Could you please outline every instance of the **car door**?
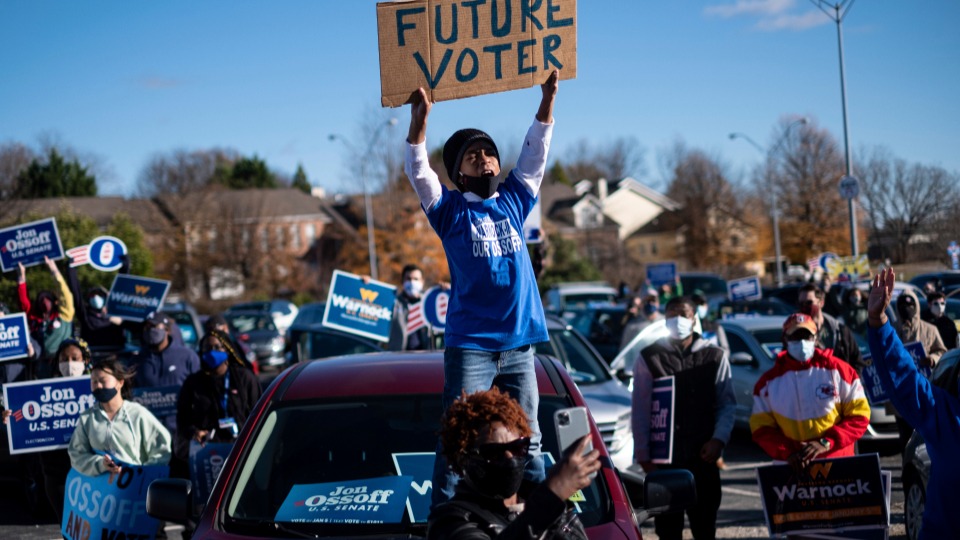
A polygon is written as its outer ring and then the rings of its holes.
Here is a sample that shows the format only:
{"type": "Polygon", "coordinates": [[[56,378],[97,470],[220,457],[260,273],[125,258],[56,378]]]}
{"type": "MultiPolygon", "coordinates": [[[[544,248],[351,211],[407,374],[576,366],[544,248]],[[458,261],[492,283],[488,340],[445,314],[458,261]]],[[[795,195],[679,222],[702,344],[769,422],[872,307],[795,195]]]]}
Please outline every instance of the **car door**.
{"type": "Polygon", "coordinates": [[[730,359],[733,383],[737,406],[736,418],[739,425],[748,425],[753,406],[753,389],[760,376],[768,369],[772,367],[772,363],[750,334],[740,327],[732,325],[724,325],[730,350],[730,359]],[[750,361],[746,360],[748,354],[750,361]]]}

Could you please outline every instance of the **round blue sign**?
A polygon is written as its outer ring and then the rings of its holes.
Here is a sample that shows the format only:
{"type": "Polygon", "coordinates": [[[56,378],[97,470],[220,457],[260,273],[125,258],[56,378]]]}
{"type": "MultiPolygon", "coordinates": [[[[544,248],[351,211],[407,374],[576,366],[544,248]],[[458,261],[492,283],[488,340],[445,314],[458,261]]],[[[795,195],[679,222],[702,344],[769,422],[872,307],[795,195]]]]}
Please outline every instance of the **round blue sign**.
{"type": "Polygon", "coordinates": [[[102,236],[96,238],[90,243],[88,255],[89,259],[89,264],[96,269],[102,271],[112,271],[119,270],[122,265],[122,256],[127,253],[127,249],[124,243],[120,239],[110,236],[102,236]]]}
{"type": "Polygon", "coordinates": [[[445,329],[447,307],[449,296],[449,291],[440,287],[432,287],[424,296],[422,301],[423,305],[423,315],[428,324],[436,331],[441,331],[445,329]]]}

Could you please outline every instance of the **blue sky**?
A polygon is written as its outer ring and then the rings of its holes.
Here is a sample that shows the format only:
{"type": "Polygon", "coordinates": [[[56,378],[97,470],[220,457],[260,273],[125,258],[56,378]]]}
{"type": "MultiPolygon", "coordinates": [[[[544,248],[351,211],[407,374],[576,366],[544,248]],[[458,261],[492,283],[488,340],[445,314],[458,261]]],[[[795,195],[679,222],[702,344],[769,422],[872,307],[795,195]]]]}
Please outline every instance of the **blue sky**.
{"type": "MultiPolygon", "coordinates": [[[[343,146],[327,139],[330,133],[344,134],[362,147],[362,119],[381,112],[375,2],[367,0],[148,2],[111,1],[5,0],[0,1],[0,144],[18,141],[37,148],[41,137],[51,137],[100,162],[102,193],[131,195],[143,167],[154,154],[180,149],[230,148],[265,159],[273,169],[290,175],[301,162],[312,182],[334,192],[355,192],[343,146]]],[[[564,151],[582,139],[599,146],[620,137],[635,137],[648,151],[647,180],[657,185],[660,175],[655,156],[678,139],[721,156],[736,171],[746,171],[761,159],[750,145],[726,137],[736,130],[767,146],[777,121],[784,115],[806,115],[843,141],[836,26],[808,0],[736,0],[690,1],[580,0],[578,18],[578,78],[560,84],[552,158],[563,159],[564,151]]],[[[940,0],[917,2],[862,0],[853,5],[843,23],[851,145],[854,150],[881,144],[902,159],[960,170],[960,1],[940,0]]],[[[502,144],[519,141],[537,107],[538,88],[439,103],[434,107],[428,133],[430,147],[440,145],[453,130],[470,125],[489,131],[502,144]]],[[[400,124],[384,134],[402,140],[410,111],[392,109],[400,124]]]]}

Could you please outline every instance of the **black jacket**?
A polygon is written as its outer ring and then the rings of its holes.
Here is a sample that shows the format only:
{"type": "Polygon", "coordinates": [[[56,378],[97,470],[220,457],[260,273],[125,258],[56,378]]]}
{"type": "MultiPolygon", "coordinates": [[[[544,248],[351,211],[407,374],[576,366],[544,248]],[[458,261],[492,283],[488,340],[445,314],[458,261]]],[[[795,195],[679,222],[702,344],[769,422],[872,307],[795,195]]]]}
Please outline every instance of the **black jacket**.
{"type": "Polygon", "coordinates": [[[466,481],[460,481],[454,498],[434,508],[428,519],[427,540],[556,539],[584,540],[588,537],[573,509],[555,495],[546,485],[524,481],[519,491],[520,497],[524,502],[523,512],[513,512],[503,505],[503,501],[484,496],[471,488],[466,481]]]}
{"type": "Polygon", "coordinates": [[[238,428],[242,428],[261,394],[260,384],[256,377],[248,368],[231,363],[227,371],[230,383],[227,393],[227,409],[223,410],[222,402],[225,391],[226,376],[216,377],[203,371],[194,373],[186,378],[178,396],[176,422],[178,444],[174,445],[179,458],[186,459],[189,445],[182,442],[189,442],[196,431],[203,430],[208,431],[217,430],[214,440],[226,442],[233,440],[231,434],[223,433],[219,428],[219,419],[231,417],[237,422],[238,428]]]}

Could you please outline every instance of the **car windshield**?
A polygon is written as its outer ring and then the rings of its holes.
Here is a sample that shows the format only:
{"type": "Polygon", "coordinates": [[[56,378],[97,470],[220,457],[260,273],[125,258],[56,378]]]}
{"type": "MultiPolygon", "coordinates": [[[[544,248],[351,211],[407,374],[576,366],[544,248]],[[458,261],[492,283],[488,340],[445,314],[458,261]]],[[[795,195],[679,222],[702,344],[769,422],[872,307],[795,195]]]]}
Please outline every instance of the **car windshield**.
{"type": "Polygon", "coordinates": [[[199,337],[193,324],[193,320],[189,313],[183,312],[166,312],[172,317],[180,329],[185,344],[188,348],[195,349],[198,341],[199,337]]]}
{"type": "Polygon", "coordinates": [[[761,329],[753,330],[749,331],[761,346],[770,359],[774,359],[779,352],[783,349],[782,338],[782,329],[778,327],[779,328],[761,329]]]}
{"type": "Polygon", "coordinates": [[[564,328],[549,330],[550,341],[536,344],[536,353],[552,356],[561,361],[566,369],[577,384],[592,384],[601,383],[611,379],[612,377],[605,367],[605,363],[577,333],[570,329],[564,328]]]}
{"type": "Polygon", "coordinates": [[[726,281],[718,277],[708,276],[681,276],[680,280],[685,294],[690,294],[699,289],[705,295],[714,295],[721,294],[726,296],[728,292],[726,281]]]}
{"type": "Polygon", "coordinates": [[[261,314],[227,314],[226,318],[230,326],[235,332],[242,333],[261,331],[277,331],[272,319],[269,315],[261,314]]]}
{"type": "MultiPolygon", "coordinates": [[[[227,494],[224,527],[228,533],[255,536],[286,536],[284,528],[311,535],[424,534],[430,503],[430,487],[439,418],[441,414],[439,395],[404,395],[396,396],[284,403],[273,406],[255,432],[246,452],[240,455],[236,478],[227,494]],[[385,505],[377,523],[354,520],[364,511],[358,506],[372,503],[375,490],[364,493],[363,488],[343,488],[350,485],[390,486],[397,497],[389,498],[381,492],[375,503],[385,505]],[[334,494],[344,494],[352,491],[356,500],[341,500],[334,494]]],[[[613,519],[609,491],[599,475],[576,505],[583,523],[587,528],[613,519]]],[[[554,412],[571,404],[558,396],[543,396],[540,401],[539,416],[546,464],[550,465],[557,454],[557,439],[553,422],[554,412]]]]}
{"type": "Polygon", "coordinates": [[[368,353],[382,350],[371,343],[348,336],[331,332],[321,331],[319,332],[306,332],[301,340],[304,344],[303,357],[311,359],[325,358],[343,355],[368,353]]]}
{"type": "Polygon", "coordinates": [[[564,309],[572,309],[583,308],[595,305],[612,305],[615,301],[615,294],[611,293],[594,292],[592,293],[576,293],[564,295],[564,309]]]}

